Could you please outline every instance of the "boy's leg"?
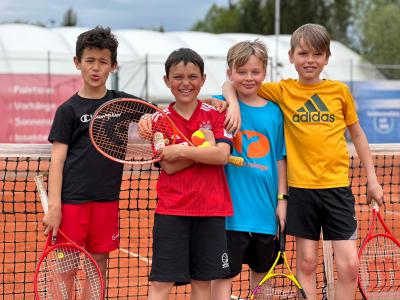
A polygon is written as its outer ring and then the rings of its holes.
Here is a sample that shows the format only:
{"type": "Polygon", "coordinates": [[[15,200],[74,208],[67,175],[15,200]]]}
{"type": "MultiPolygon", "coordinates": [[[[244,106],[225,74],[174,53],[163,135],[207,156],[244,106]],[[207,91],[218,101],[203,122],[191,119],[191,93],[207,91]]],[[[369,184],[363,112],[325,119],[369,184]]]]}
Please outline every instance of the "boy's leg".
{"type": "Polygon", "coordinates": [[[242,265],[246,250],[250,242],[251,237],[248,232],[244,232],[227,230],[226,232],[230,274],[227,278],[213,280],[211,284],[211,299],[216,300],[231,300],[231,287],[233,278],[239,274],[242,269],[242,265]]]}
{"type": "MultiPolygon", "coordinates": [[[[210,299],[211,293],[211,281],[206,281],[192,280],[191,283],[191,295],[190,299],[193,300],[206,300],[210,299]]],[[[219,299],[224,299],[221,294],[219,299]]]]}
{"type": "Polygon", "coordinates": [[[287,213],[287,234],[291,235],[296,237],[296,276],[303,288],[309,300],[316,300],[316,272],[318,261],[318,247],[321,231],[321,227],[325,219],[325,210],[323,200],[320,192],[324,190],[289,187],[289,195],[287,213]]]}
{"type": "Polygon", "coordinates": [[[118,201],[113,201],[109,202],[90,202],[89,228],[85,244],[85,247],[92,256],[99,268],[104,282],[104,295],[106,295],[107,283],[107,263],[110,252],[119,248],[118,217],[119,212],[118,209],[118,201]]]}
{"type": "Polygon", "coordinates": [[[325,212],[325,221],[323,225],[323,233],[324,239],[333,241],[333,245],[337,274],[337,285],[335,289],[335,299],[345,300],[349,299],[353,300],[355,296],[355,291],[357,283],[358,269],[358,252],[356,243],[357,235],[357,224],[354,207],[354,199],[350,187],[341,187],[329,189],[323,193],[325,212]]]}
{"type": "Polygon", "coordinates": [[[151,270],[149,278],[150,284],[148,299],[155,299],[159,300],[163,299],[167,299],[171,289],[175,283],[181,284],[190,283],[189,244],[191,221],[191,217],[185,217],[166,215],[155,214],[154,218],[153,237],[153,254],[151,270]]]}
{"type": "Polygon", "coordinates": [[[248,264],[251,270],[250,275],[250,289],[253,290],[256,286],[263,278],[272,266],[275,260],[277,254],[279,250],[279,246],[278,241],[275,235],[255,233],[250,233],[251,238],[250,243],[246,251],[244,259],[244,263],[248,264]]]}
{"type": "Polygon", "coordinates": [[[337,274],[337,280],[335,290],[335,299],[347,300],[351,300],[355,299],[355,293],[357,285],[357,279],[359,266],[358,253],[357,245],[355,240],[346,240],[342,241],[333,241],[333,247],[334,251],[337,274]]]}
{"type": "Polygon", "coordinates": [[[174,282],[165,282],[151,281],[150,284],[148,295],[148,300],[167,300],[171,290],[174,285],[174,282]]]}
{"type": "Polygon", "coordinates": [[[296,237],[296,276],[303,288],[307,296],[307,300],[316,300],[316,271],[318,263],[318,247],[319,241],[312,240],[296,237]]]}
{"type": "Polygon", "coordinates": [[[231,287],[233,278],[228,278],[224,279],[217,279],[212,281],[211,284],[211,299],[214,300],[230,300],[231,298],[231,287]]]}

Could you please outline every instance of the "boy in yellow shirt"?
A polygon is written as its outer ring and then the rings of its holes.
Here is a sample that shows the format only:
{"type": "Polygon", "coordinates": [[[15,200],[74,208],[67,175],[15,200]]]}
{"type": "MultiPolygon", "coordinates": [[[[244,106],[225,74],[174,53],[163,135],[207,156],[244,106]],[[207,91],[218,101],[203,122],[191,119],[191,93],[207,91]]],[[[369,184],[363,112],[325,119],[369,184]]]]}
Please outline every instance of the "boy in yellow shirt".
{"type": "MultiPolygon", "coordinates": [[[[316,299],[316,270],[318,262],[318,246],[321,229],[325,240],[332,240],[338,277],[335,292],[335,299],[354,300],[358,274],[357,237],[357,224],[354,207],[354,200],[348,180],[349,158],[344,132],[348,129],[358,155],[366,171],[368,179],[367,201],[374,199],[382,205],[383,191],[377,180],[366,136],[359,124],[354,101],[347,85],[337,81],[320,79],[320,74],[328,63],[330,55],[330,35],[323,26],[315,24],[305,24],[296,30],[291,37],[290,61],[295,67],[299,78],[283,80],[278,83],[263,83],[258,93],[262,98],[270,99],[278,103],[284,115],[289,194],[287,213],[287,232],[296,237],[296,268],[297,276],[310,300],[316,299]]],[[[227,129],[233,131],[240,129],[240,113],[237,102],[236,92],[231,82],[226,82],[223,87],[223,93],[229,104],[227,116],[227,129]]]]}

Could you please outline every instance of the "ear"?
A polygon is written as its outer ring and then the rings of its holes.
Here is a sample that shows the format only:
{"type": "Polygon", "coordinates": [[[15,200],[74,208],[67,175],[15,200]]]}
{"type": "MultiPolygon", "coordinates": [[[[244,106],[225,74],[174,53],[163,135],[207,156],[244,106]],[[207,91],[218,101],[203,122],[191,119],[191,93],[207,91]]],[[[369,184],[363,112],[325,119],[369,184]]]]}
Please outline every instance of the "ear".
{"type": "Polygon", "coordinates": [[[78,57],[74,56],[73,60],[76,68],[78,70],[80,70],[80,63],[78,57]]]}
{"type": "Polygon", "coordinates": [[[118,63],[115,63],[113,66],[112,64],[111,73],[113,73],[117,70],[118,66],[118,63]]]}
{"type": "Polygon", "coordinates": [[[327,55],[325,65],[328,65],[329,60],[330,56],[327,55]]]}
{"type": "Polygon", "coordinates": [[[288,54],[290,63],[293,64],[294,60],[293,57],[293,53],[290,49],[288,52],[288,54]]]}
{"type": "Polygon", "coordinates": [[[170,83],[168,78],[165,74],[163,77],[165,85],[169,88],[170,88],[170,83]]]}
{"type": "Polygon", "coordinates": [[[227,78],[228,78],[230,82],[231,80],[232,71],[231,68],[228,68],[226,71],[227,78]]]}
{"type": "Polygon", "coordinates": [[[202,79],[202,86],[203,86],[206,80],[206,74],[203,74],[202,79]]]}

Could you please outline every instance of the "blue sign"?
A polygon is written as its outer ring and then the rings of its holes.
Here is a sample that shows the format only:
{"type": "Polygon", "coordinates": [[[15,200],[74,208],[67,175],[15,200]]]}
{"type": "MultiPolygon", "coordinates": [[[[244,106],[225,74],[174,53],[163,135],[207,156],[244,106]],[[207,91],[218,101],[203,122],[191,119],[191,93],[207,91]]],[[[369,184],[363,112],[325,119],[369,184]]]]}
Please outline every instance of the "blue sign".
{"type": "Polygon", "coordinates": [[[391,81],[378,81],[356,82],[352,83],[352,93],[357,105],[360,123],[366,134],[369,143],[400,143],[400,81],[391,81]]]}

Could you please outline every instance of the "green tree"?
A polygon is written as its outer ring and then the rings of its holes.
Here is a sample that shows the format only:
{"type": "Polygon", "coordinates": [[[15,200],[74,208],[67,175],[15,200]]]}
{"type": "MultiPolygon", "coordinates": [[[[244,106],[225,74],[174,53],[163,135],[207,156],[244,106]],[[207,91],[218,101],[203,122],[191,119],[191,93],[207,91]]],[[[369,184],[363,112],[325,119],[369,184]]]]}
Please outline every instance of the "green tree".
{"type": "Polygon", "coordinates": [[[71,8],[67,10],[63,16],[63,19],[62,26],[71,27],[77,26],[77,15],[75,11],[71,8]]]}
{"type": "Polygon", "coordinates": [[[389,78],[394,79],[400,79],[400,70],[393,68],[393,65],[400,65],[400,37],[398,32],[400,27],[400,1],[370,1],[369,5],[365,8],[365,12],[364,17],[360,20],[361,44],[360,51],[363,57],[374,64],[387,65],[380,67],[381,72],[389,78]]]}
{"type": "MultiPolygon", "coordinates": [[[[217,33],[226,32],[242,32],[249,33],[270,34],[274,34],[275,12],[275,0],[238,0],[233,5],[231,1],[229,7],[220,7],[214,4],[210,9],[203,21],[199,21],[191,28],[194,30],[217,33]]],[[[344,42],[348,42],[347,30],[351,22],[352,7],[351,1],[345,0],[308,0],[306,4],[302,1],[285,0],[281,0],[280,32],[284,34],[290,34],[298,27],[306,23],[318,23],[326,26],[331,33],[333,38],[344,42]]]]}

